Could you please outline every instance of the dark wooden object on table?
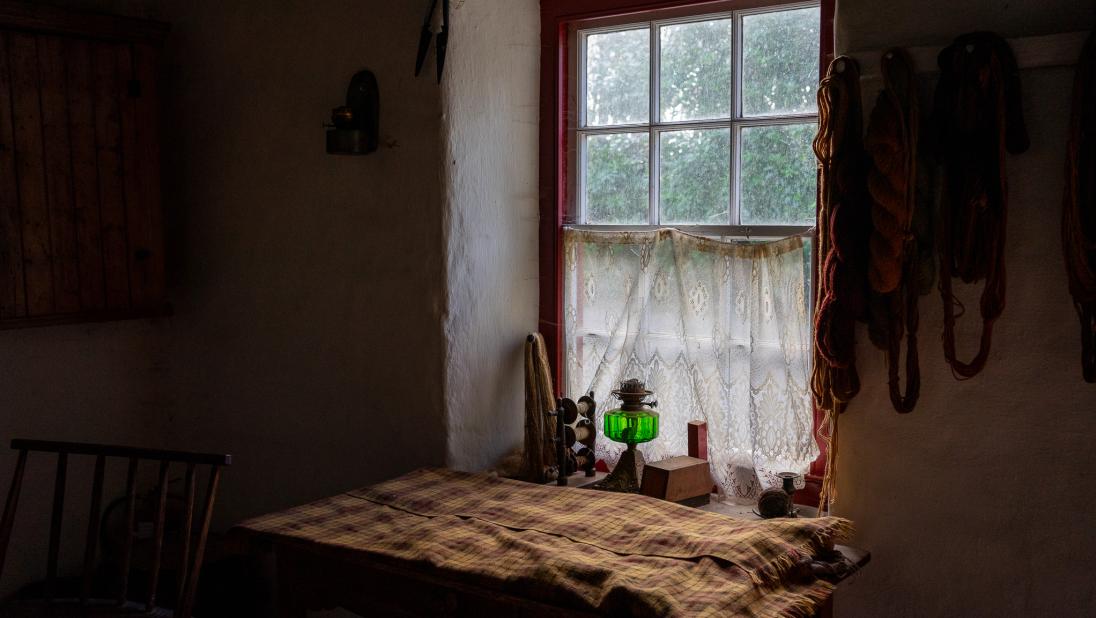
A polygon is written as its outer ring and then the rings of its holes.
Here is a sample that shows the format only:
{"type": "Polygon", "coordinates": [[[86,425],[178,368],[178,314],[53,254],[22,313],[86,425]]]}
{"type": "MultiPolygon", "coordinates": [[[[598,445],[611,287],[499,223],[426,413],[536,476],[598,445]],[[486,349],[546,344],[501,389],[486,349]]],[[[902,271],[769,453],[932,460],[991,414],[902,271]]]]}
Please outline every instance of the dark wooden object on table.
{"type": "Polygon", "coordinates": [[[164,247],[160,187],[160,51],[168,26],[157,22],[70,11],[36,4],[0,0],[0,197],[0,329],[153,316],[168,313],[164,267],[164,247]]]}
{"type": "Polygon", "coordinates": [[[641,494],[690,506],[699,506],[709,503],[713,484],[707,461],[690,456],[679,456],[647,464],[644,469],[641,488],[641,494]]]}
{"type": "Polygon", "coordinates": [[[708,460],[707,447],[707,424],[703,421],[690,421],[688,424],[688,455],[691,457],[704,460],[708,460]]]}
{"type": "Polygon", "coordinates": [[[48,548],[45,590],[46,598],[39,601],[19,601],[0,608],[0,616],[85,616],[109,616],[150,613],[154,615],[187,618],[191,616],[222,467],[231,465],[231,455],[196,453],[93,444],[15,439],[10,446],[19,453],[0,525],[0,577],[11,538],[29,452],[56,453],[57,460],[48,548]],[[69,456],[84,456],[94,458],[95,463],[79,599],[57,599],[58,562],[69,456]],[[118,585],[109,598],[96,598],[104,592],[93,589],[99,535],[105,471],[108,459],[121,459],[127,462],[125,493],[125,537],[118,585]],[[146,598],[137,603],[128,599],[130,560],[133,550],[137,476],[141,460],[158,462],[158,505],[154,529],[153,561],[146,598]],[[177,603],[174,613],[155,607],[164,539],[169,467],[173,464],[186,464],[186,503],[177,603]],[[194,528],[196,474],[198,466],[210,466],[209,479],[198,522],[194,528]]]}

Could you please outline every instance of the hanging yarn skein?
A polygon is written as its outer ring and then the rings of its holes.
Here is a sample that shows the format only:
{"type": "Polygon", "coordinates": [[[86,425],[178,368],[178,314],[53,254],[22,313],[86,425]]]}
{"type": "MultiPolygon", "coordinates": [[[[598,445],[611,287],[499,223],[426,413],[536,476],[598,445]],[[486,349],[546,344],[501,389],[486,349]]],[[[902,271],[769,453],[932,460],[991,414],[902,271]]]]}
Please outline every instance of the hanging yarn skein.
{"type": "Polygon", "coordinates": [[[819,272],[814,335],[816,355],[823,361],[814,365],[814,393],[820,407],[833,410],[835,403],[847,403],[859,390],[855,354],[854,327],[856,319],[864,315],[866,298],[864,284],[865,247],[870,229],[866,224],[868,212],[865,184],[866,162],[862,138],[862,118],[858,64],[850,58],[840,57],[832,61],[818,91],[819,128],[813,144],[820,170],[818,188],[818,244],[817,251],[819,272]]]}
{"type": "Polygon", "coordinates": [[[1018,154],[1028,150],[1029,140],[1022,114],[1018,68],[1013,54],[1006,41],[993,33],[977,32],[960,36],[939,54],[940,79],[936,89],[933,114],[936,131],[936,153],[942,168],[939,247],[939,286],[944,308],[943,341],[945,356],[954,376],[961,380],[975,376],[985,367],[990,349],[994,323],[1004,311],[1006,286],[1004,252],[1007,218],[1006,153],[1018,154]],[[957,359],[955,335],[956,318],[964,312],[953,292],[953,276],[967,283],[984,282],[980,302],[982,326],[978,352],[968,363],[957,359]]]}
{"type": "Polygon", "coordinates": [[[553,438],[556,434],[556,424],[554,419],[546,415],[546,411],[553,409],[556,405],[551,373],[546,351],[546,345],[543,336],[538,332],[530,334],[527,338],[524,349],[525,416],[524,443],[520,472],[520,478],[529,482],[542,483],[555,479],[558,473],[555,462],[553,450],[553,438]]]}
{"type": "Polygon", "coordinates": [[[865,313],[866,297],[865,282],[866,244],[869,231],[866,186],[866,157],[863,147],[859,64],[849,57],[838,57],[831,62],[818,90],[819,129],[812,145],[819,163],[818,189],[818,223],[815,250],[818,271],[815,302],[814,355],[811,384],[816,406],[826,414],[822,426],[828,432],[819,437],[828,443],[826,469],[820,496],[820,505],[828,504],[834,497],[837,448],[837,417],[860,389],[855,356],[855,321],[865,313]]]}
{"type": "Polygon", "coordinates": [[[1073,90],[1073,105],[1067,149],[1066,180],[1062,219],[1062,240],[1070,292],[1081,323],[1082,375],[1086,382],[1096,383],[1096,32],[1089,36],[1077,65],[1073,90]]]}
{"type": "Polygon", "coordinates": [[[876,331],[882,332],[875,342],[884,349],[888,370],[888,382],[891,402],[897,412],[907,413],[913,410],[919,397],[920,382],[919,361],[917,348],[920,246],[913,228],[917,208],[918,148],[920,122],[916,75],[911,60],[904,50],[895,48],[885,51],[880,62],[884,84],[871,115],[865,143],[872,165],[868,175],[868,187],[871,198],[871,220],[873,228],[870,236],[868,279],[878,307],[876,331]],[[900,366],[903,336],[906,340],[905,393],[901,393],[900,366]]]}

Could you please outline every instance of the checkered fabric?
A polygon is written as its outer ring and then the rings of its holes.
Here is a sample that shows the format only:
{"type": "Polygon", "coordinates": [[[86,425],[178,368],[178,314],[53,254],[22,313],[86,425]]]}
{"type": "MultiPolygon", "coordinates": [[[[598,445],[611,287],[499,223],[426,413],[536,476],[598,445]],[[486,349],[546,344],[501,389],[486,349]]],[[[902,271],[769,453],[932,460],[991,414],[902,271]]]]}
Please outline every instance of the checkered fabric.
{"type": "Polygon", "coordinates": [[[815,555],[851,532],[849,521],[835,517],[744,521],[639,495],[547,486],[441,469],[422,469],[382,483],[241,523],[238,527],[250,533],[317,544],[356,555],[365,554],[411,568],[546,603],[614,615],[649,616],[810,616],[832,591],[832,585],[822,581],[796,581],[790,574],[799,559],[815,555]]]}

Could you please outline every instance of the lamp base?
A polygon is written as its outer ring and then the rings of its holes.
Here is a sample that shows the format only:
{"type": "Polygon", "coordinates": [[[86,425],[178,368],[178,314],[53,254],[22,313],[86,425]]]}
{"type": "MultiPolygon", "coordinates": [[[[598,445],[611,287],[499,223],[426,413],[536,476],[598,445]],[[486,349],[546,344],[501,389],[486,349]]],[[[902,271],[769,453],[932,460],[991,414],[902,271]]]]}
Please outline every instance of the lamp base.
{"type": "Polygon", "coordinates": [[[609,475],[601,481],[591,486],[592,489],[631,493],[639,493],[645,464],[644,458],[641,452],[637,450],[635,444],[628,444],[628,448],[622,454],[617,464],[609,475]]]}

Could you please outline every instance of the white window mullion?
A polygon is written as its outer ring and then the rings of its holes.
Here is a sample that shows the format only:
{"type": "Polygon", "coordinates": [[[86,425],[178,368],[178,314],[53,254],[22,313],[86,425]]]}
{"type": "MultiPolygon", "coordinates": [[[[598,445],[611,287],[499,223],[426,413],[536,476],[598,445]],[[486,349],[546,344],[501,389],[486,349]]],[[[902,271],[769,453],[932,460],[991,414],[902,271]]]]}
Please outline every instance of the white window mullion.
{"type": "Polygon", "coordinates": [[[650,192],[650,220],[651,224],[657,226],[661,225],[660,198],[660,132],[653,127],[649,133],[651,165],[650,192]]]}
{"type": "Polygon", "coordinates": [[[594,228],[630,229],[638,226],[589,225],[588,180],[589,141],[593,136],[648,133],[648,212],[646,226],[650,229],[661,227],[661,135],[669,131],[693,130],[700,131],[721,129],[729,132],[729,150],[726,167],[729,190],[728,217],[721,226],[684,226],[710,233],[709,227],[722,228],[723,232],[749,233],[756,238],[773,238],[785,233],[797,233],[807,227],[788,225],[766,225],[744,226],[742,220],[743,180],[742,176],[744,131],[751,127],[817,123],[817,112],[744,116],[744,23],[754,15],[817,6],[817,0],[807,0],[783,5],[609,25],[577,31],[576,86],[576,124],[571,134],[576,138],[572,156],[575,163],[574,188],[574,221],[579,227],[594,228]],[[716,19],[730,19],[730,60],[732,72],[728,86],[730,117],[694,120],[663,119],[661,115],[661,28],[716,19]],[[649,74],[648,119],[628,124],[589,126],[590,118],[587,113],[589,48],[591,35],[641,29],[648,29],[649,74]]]}
{"type": "Polygon", "coordinates": [[[576,196],[577,208],[576,219],[582,224],[588,223],[587,214],[586,183],[587,171],[587,136],[582,133],[576,133],[577,136],[576,151],[577,166],[578,172],[576,180],[576,196]]]}
{"type": "Polygon", "coordinates": [[[743,21],[741,15],[735,12],[732,27],[732,74],[731,87],[732,121],[730,129],[730,199],[730,224],[736,226],[741,225],[740,192],[740,177],[741,147],[739,126],[736,121],[742,117],[742,43],[743,21]]]}
{"type": "MultiPolygon", "coordinates": [[[[575,152],[576,164],[578,172],[575,184],[576,220],[583,225],[588,222],[587,215],[586,182],[587,170],[586,145],[587,137],[579,130],[576,134],[575,152]]],[[[579,45],[578,64],[578,69],[576,77],[578,94],[576,107],[578,129],[584,129],[587,124],[587,65],[588,33],[579,32],[577,37],[579,45]]]]}
{"type": "Polygon", "coordinates": [[[659,86],[661,49],[660,44],[660,26],[652,22],[649,26],[650,38],[650,57],[649,66],[650,70],[649,117],[649,214],[648,221],[650,225],[660,225],[659,199],[660,159],[660,152],[658,134],[654,127],[657,123],[661,122],[660,109],[659,86]]]}
{"type": "Polygon", "coordinates": [[[737,123],[732,123],[730,139],[731,143],[731,196],[732,202],[731,221],[731,225],[736,226],[741,226],[741,192],[739,189],[741,181],[741,125],[737,123]]]}
{"type": "Polygon", "coordinates": [[[740,126],[772,126],[798,124],[807,124],[817,122],[817,114],[812,112],[808,114],[761,115],[738,119],[734,122],[740,126]]]}
{"type": "Polygon", "coordinates": [[[587,105],[588,101],[587,84],[587,64],[588,42],[588,33],[580,32],[578,36],[579,47],[578,62],[577,84],[578,88],[577,108],[578,120],[578,128],[587,128],[587,105]]]}
{"type": "Polygon", "coordinates": [[[732,30],[732,107],[733,119],[741,119],[743,113],[742,96],[743,38],[743,19],[741,13],[735,12],[732,30]]]}

